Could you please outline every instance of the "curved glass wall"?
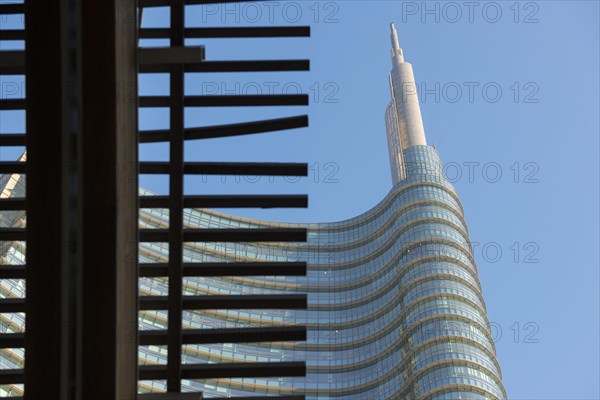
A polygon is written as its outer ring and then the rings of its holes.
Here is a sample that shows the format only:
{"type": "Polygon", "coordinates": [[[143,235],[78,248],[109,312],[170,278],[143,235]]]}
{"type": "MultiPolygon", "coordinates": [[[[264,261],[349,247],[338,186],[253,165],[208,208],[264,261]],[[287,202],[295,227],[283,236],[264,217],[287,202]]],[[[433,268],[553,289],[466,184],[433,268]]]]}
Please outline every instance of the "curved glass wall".
{"type": "MultiPolygon", "coordinates": [[[[308,342],[189,345],[183,348],[183,363],[201,363],[307,361],[307,378],[221,379],[183,382],[186,391],[203,391],[205,398],[242,396],[306,394],[308,399],[506,399],[475,265],[460,202],[452,186],[443,176],[437,150],[428,146],[412,146],[403,153],[406,175],[376,207],[358,217],[334,223],[302,224],[274,223],[235,217],[208,210],[186,209],[185,224],[191,228],[239,228],[308,227],[308,243],[185,243],[184,262],[231,262],[248,260],[289,261],[307,261],[307,277],[251,277],[185,278],[184,295],[230,294],[308,293],[308,310],[205,310],[184,313],[184,328],[215,328],[305,324],[308,328],[308,342]]],[[[159,243],[140,243],[140,263],[165,262],[168,258],[168,245],[159,243]]],[[[168,226],[168,210],[140,210],[140,228],[162,228],[168,226]]],[[[166,311],[140,311],[140,329],[165,329],[167,321],[166,311]]],[[[169,283],[163,278],[140,278],[140,295],[167,295],[169,283]]],[[[140,347],[140,364],[166,364],[166,348],[158,346],[140,347]]],[[[3,263],[24,263],[24,246],[18,242],[2,246],[3,263]]],[[[1,297],[23,297],[23,281],[5,279],[2,283],[1,297]]],[[[20,331],[24,325],[22,314],[2,315],[1,326],[2,331],[20,331]]],[[[20,367],[23,362],[22,350],[4,348],[3,367],[20,367]]],[[[139,388],[141,392],[165,390],[165,381],[143,381],[139,388]]],[[[16,215],[3,213],[1,221],[6,226],[24,222],[16,215]]]]}

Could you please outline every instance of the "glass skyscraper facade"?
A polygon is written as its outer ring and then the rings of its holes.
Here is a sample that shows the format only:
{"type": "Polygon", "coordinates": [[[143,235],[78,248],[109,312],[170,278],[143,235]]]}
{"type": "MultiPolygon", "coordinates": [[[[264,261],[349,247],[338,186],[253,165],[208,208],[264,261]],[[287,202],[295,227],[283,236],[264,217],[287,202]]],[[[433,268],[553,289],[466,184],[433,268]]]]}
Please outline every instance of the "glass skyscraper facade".
{"type": "MultiPolygon", "coordinates": [[[[306,395],[307,399],[354,399],[358,400],[405,399],[506,399],[501,376],[461,204],[454,187],[444,178],[442,164],[436,149],[426,145],[416,92],[413,97],[414,78],[410,64],[405,63],[395,30],[392,26],[393,69],[390,77],[392,101],[386,113],[391,168],[394,185],[388,195],[370,211],[349,220],[331,223],[303,224],[276,223],[236,217],[205,209],[185,209],[184,223],[187,228],[247,228],[308,227],[308,243],[185,243],[183,262],[293,261],[307,261],[308,272],[306,277],[247,277],[185,278],[184,295],[308,293],[308,310],[208,310],[184,312],[184,328],[211,328],[295,325],[308,325],[307,342],[187,345],[183,349],[183,363],[225,363],[230,362],[307,361],[307,376],[302,378],[220,379],[183,382],[186,390],[204,392],[205,398],[268,395],[306,395]]],[[[140,243],[140,263],[167,262],[169,246],[165,243],[140,243]]],[[[168,210],[141,209],[140,227],[151,229],[165,228],[169,222],[168,210]]],[[[0,255],[2,264],[23,264],[25,251],[24,243],[3,242],[0,255]]],[[[140,311],[140,329],[165,329],[168,317],[165,311],[140,311]]],[[[24,176],[12,175],[1,178],[0,195],[7,197],[23,197],[24,176]]],[[[142,278],[139,283],[140,296],[168,294],[167,278],[142,278]]],[[[166,348],[158,346],[140,347],[140,364],[166,364],[166,348]]],[[[2,332],[21,332],[25,324],[21,314],[1,314],[2,332]]],[[[18,349],[2,349],[2,368],[22,367],[23,353],[18,349]]],[[[23,297],[24,283],[18,280],[3,280],[0,293],[1,297],[23,297]]],[[[24,216],[6,212],[0,218],[3,227],[24,225],[24,216]]],[[[138,386],[141,392],[166,390],[164,381],[144,381],[138,386]]],[[[2,394],[19,394],[20,388],[6,386],[2,394]]]]}

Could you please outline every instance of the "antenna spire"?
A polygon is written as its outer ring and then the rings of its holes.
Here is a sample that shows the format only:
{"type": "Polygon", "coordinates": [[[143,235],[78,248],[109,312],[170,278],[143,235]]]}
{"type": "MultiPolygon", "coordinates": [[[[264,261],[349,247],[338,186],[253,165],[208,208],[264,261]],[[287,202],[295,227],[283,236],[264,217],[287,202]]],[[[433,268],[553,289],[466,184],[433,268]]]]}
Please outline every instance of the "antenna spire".
{"type": "Polygon", "coordinates": [[[404,62],[403,53],[401,48],[400,47],[398,36],[398,33],[393,22],[390,24],[391,32],[392,53],[392,57],[397,57],[399,62],[404,62]]]}
{"type": "Polygon", "coordinates": [[[394,183],[406,178],[407,174],[404,164],[404,152],[410,147],[427,145],[417,92],[417,87],[411,63],[405,62],[399,43],[397,31],[393,23],[391,23],[392,67],[390,74],[390,85],[392,100],[386,112],[386,125],[392,173],[394,183]]]}

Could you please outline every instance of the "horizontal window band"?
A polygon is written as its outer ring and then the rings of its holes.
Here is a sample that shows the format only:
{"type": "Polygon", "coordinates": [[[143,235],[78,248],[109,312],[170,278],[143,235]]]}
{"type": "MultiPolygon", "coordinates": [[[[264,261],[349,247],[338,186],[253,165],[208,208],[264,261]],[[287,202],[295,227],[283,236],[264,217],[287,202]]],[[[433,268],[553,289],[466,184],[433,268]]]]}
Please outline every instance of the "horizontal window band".
{"type": "Polygon", "coordinates": [[[2,333],[0,336],[0,348],[23,348],[25,345],[25,333],[2,333]]]}
{"type": "MultiPolygon", "coordinates": [[[[483,374],[492,379],[488,381],[490,386],[497,385],[503,393],[505,398],[507,398],[504,388],[503,388],[499,378],[491,371],[488,368],[473,361],[462,359],[443,359],[428,365],[414,373],[406,380],[404,385],[394,394],[392,398],[405,398],[409,393],[410,388],[422,378],[442,368],[455,367],[469,367],[478,370],[483,374]]],[[[451,383],[447,386],[460,386],[460,383],[451,383]]],[[[499,399],[494,394],[493,399],[499,399]]],[[[484,388],[479,387],[480,390],[484,390],[484,388]]],[[[468,376],[473,377],[470,373],[468,376]]],[[[488,391],[486,392],[493,393],[488,391]]]]}
{"type": "MultiPolygon", "coordinates": [[[[249,343],[268,342],[291,341],[306,341],[307,337],[306,326],[273,326],[271,327],[249,328],[200,329],[188,330],[182,330],[182,344],[203,344],[226,343],[249,343]]],[[[144,346],[157,345],[168,345],[168,331],[162,330],[158,331],[154,330],[140,331],[140,345],[144,346]]]]}
{"type": "MultiPolygon", "coordinates": [[[[276,119],[265,120],[232,124],[192,128],[188,128],[184,130],[184,140],[192,140],[218,138],[245,135],[263,133],[308,127],[308,115],[299,116],[276,119]]],[[[140,131],[140,142],[145,143],[166,142],[170,140],[170,130],[155,130],[153,131],[140,131]]]]}
{"type": "MultiPolygon", "coordinates": [[[[308,207],[308,195],[205,195],[201,196],[184,196],[184,208],[304,208],[308,207]]],[[[168,196],[145,196],[140,198],[140,208],[169,208],[171,198],[168,196]]],[[[3,203],[0,199],[0,210],[3,203]]]]}
{"type": "MultiPolygon", "coordinates": [[[[442,185],[430,182],[415,182],[404,186],[399,186],[393,189],[382,201],[369,211],[348,222],[339,223],[334,226],[312,226],[311,229],[317,231],[327,231],[336,232],[355,228],[371,222],[376,222],[399,197],[409,194],[413,190],[429,190],[429,188],[437,190],[443,190],[445,194],[449,195],[459,204],[458,196],[442,185]]],[[[462,208],[458,209],[442,200],[435,198],[420,198],[412,201],[394,212],[403,211],[412,208],[417,208],[423,205],[432,205],[444,207],[462,221],[462,225],[466,226],[462,213],[462,208]]],[[[277,224],[272,222],[261,221],[228,215],[228,219],[232,221],[241,222],[246,222],[251,221],[256,223],[260,223],[266,226],[269,224],[277,224]]],[[[211,210],[205,210],[206,214],[211,214],[211,210]]]]}
{"type": "MultiPolygon", "coordinates": [[[[263,163],[241,162],[188,162],[184,163],[184,174],[209,175],[240,175],[263,176],[295,176],[306,177],[308,174],[308,164],[304,163],[263,163]]],[[[139,174],[170,174],[171,164],[168,162],[141,162],[139,174]]],[[[0,173],[2,173],[2,167],[0,167],[0,173]]]]}
{"type": "Polygon", "coordinates": [[[20,384],[24,383],[25,379],[24,369],[0,369],[0,384],[20,384]]]}
{"type": "Polygon", "coordinates": [[[23,198],[4,198],[0,199],[0,211],[18,211],[25,210],[26,208],[26,200],[23,198]]]}
{"type": "Polygon", "coordinates": [[[25,279],[25,265],[4,265],[0,267],[0,279],[25,279]]]}
{"type": "MultiPolygon", "coordinates": [[[[310,26],[277,26],[275,27],[217,27],[195,28],[185,28],[184,35],[185,38],[244,38],[277,37],[310,37],[310,26]]],[[[139,34],[140,39],[153,39],[170,38],[171,32],[169,28],[141,28],[139,34]]]]}
{"type": "MultiPolygon", "coordinates": [[[[307,228],[280,228],[258,229],[223,229],[217,228],[211,229],[183,230],[182,238],[183,242],[305,242],[307,238],[307,228]]],[[[140,242],[169,242],[169,230],[165,229],[142,229],[140,232],[140,242]]]]}
{"type": "MultiPolygon", "coordinates": [[[[284,377],[305,376],[306,372],[306,367],[304,362],[275,362],[271,363],[245,363],[203,364],[185,364],[181,366],[181,379],[205,379],[228,378],[278,377],[284,377]]],[[[165,379],[167,375],[167,365],[145,365],[139,367],[140,373],[139,380],[158,380],[165,379]]]]}
{"type": "MultiPolygon", "coordinates": [[[[304,106],[309,104],[309,99],[307,94],[292,95],[217,95],[195,96],[184,96],[184,107],[218,107],[241,106],[304,106]]],[[[168,96],[140,96],[139,101],[140,107],[169,107],[172,102],[172,98],[168,96]]],[[[3,102],[16,102],[18,100],[4,100],[3,102]]]]}
{"type": "MultiPolygon", "coordinates": [[[[451,383],[449,384],[435,387],[430,390],[422,395],[422,398],[436,398],[436,395],[445,394],[452,394],[458,391],[473,393],[477,393],[487,399],[500,400],[496,395],[487,389],[482,387],[471,384],[461,383],[451,383]]],[[[502,387],[503,392],[505,391],[502,387]]]]}
{"type": "MultiPolygon", "coordinates": [[[[189,73],[231,72],[270,72],[293,71],[310,71],[310,61],[306,59],[301,59],[297,60],[243,60],[221,61],[206,61],[199,63],[183,64],[184,72],[189,73]]],[[[141,65],[139,69],[140,73],[167,73],[172,70],[172,66],[168,64],[159,64],[155,65],[141,65]]]]}
{"type": "MultiPolygon", "coordinates": [[[[199,310],[222,309],[307,309],[307,295],[303,294],[297,295],[293,295],[221,295],[217,296],[213,295],[201,296],[183,296],[182,305],[182,310],[199,310]]],[[[165,296],[142,296],[140,299],[140,310],[169,310],[169,297],[165,296]]]]}
{"type": "MultiPolygon", "coordinates": [[[[192,263],[183,265],[183,277],[191,277],[248,276],[306,276],[307,266],[306,262],[240,262],[238,263],[192,263]]],[[[140,277],[164,277],[168,276],[168,264],[148,263],[150,264],[140,264],[140,277]]],[[[4,268],[0,268],[0,277],[2,277],[2,272],[4,268]]]]}

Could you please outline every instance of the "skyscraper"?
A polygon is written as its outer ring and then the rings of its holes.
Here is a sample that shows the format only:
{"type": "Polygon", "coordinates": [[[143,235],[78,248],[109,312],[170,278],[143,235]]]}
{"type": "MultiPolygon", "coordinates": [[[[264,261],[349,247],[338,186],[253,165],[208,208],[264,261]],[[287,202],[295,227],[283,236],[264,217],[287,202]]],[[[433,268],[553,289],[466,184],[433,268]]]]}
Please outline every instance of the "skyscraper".
{"type": "MultiPolygon", "coordinates": [[[[276,223],[236,217],[205,209],[186,209],[183,223],[190,228],[237,228],[308,227],[308,243],[185,243],[183,256],[185,262],[288,261],[308,261],[307,277],[256,277],[186,278],[183,290],[186,295],[221,294],[308,293],[309,306],[307,311],[217,310],[185,311],[184,328],[205,328],[307,324],[308,342],[187,345],[183,348],[183,363],[211,363],[307,360],[307,378],[219,379],[183,382],[187,390],[204,392],[205,398],[259,395],[305,395],[309,399],[506,399],[479,281],[461,205],[454,187],[445,179],[436,149],[427,145],[412,68],[404,59],[395,27],[391,24],[392,70],[389,76],[392,100],[385,114],[393,187],[387,196],[374,208],[355,218],[333,223],[299,224],[276,223]]],[[[140,243],[140,263],[166,262],[168,256],[168,244],[140,243]]],[[[163,228],[169,224],[169,212],[153,209],[140,212],[140,226],[144,228],[163,228]]],[[[140,311],[140,329],[164,329],[168,317],[164,311],[140,311]]],[[[166,278],[142,278],[140,282],[140,295],[164,295],[169,291],[166,278]]],[[[140,364],[158,364],[166,362],[166,349],[160,346],[140,347],[140,364]]],[[[0,255],[5,264],[23,262],[23,243],[3,243],[0,255]]],[[[17,175],[1,180],[1,196],[17,196],[25,178],[17,175]]],[[[1,287],[1,297],[19,297],[22,281],[6,280],[1,287]]],[[[2,315],[1,330],[22,331],[23,320],[16,314],[9,317],[2,315]]],[[[2,360],[8,365],[21,365],[23,354],[2,348],[2,360]]],[[[165,390],[163,381],[143,381],[139,386],[141,392],[165,390]]],[[[1,220],[5,225],[23,224],[22,216],[8,215],[1,220]]],[[[5,389],[17,395],[19,387],[5,389]]]]}

